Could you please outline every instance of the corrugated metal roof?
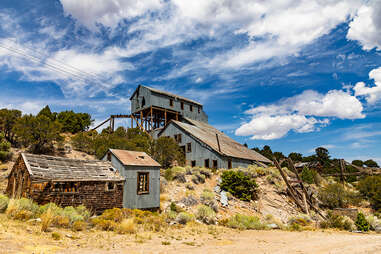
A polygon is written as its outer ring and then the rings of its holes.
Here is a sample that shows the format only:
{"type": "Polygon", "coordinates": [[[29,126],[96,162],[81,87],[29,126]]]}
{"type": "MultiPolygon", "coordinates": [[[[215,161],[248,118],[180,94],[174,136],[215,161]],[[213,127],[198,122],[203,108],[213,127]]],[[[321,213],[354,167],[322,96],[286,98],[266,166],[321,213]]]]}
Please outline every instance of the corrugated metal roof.
{"type": "Polygon", "coordinates": [[[160,167],[161,165],[144,152],[113,149],[109,149],[120,161],[123,165],[128,166],[151,166],[160,167]]]}
{"type": "Polygon", "coordinates": [[[182,129],[190,134],[210,147],[217,152],[226,156],[251,160],[269,163],[271,163],[271,161],[262,155],[250,149],[235,141],[222,132],[218,130],[212,126],[206,123],[186,118],[184,119],[190,123],[186,123],[177,121],[171,121],[182,129]],[[218,145],[216,133],[218,135],[219,145],[218,145]]]}
{"type": "Polygon", "coordinates": [[[27,167],[33,181],[39,180],[50,181],[124,181],[123,177],[119,175],[118,171],[112,167],[111,163],[106,161],[92,160],[81,160],[50,156],[22,153],[22,157],[27,167]]]}
{"type": "Polygon", "coordinates": [[[156,93],[164,95],[189,102],[197,105],[202,106],[202,104],[196,101],[189,99],[185,97],[181,96],[175,94],[160,90],[150,87],[142,85],[139,85],[137,89],[135,91],[130,98],[130,101],[134,95],[139,87],[144,87],[153,92],[156,93]]]}

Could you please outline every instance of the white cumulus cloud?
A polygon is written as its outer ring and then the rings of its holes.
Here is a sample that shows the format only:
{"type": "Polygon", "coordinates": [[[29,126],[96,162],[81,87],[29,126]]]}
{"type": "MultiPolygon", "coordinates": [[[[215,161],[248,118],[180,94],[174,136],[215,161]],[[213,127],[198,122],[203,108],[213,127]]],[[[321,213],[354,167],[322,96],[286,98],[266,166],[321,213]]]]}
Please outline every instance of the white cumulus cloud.
{"type": "Polygon", "coordinates": [[[373,104],[380,100],[381,98],[381,67],[378,68],[373,70],[369,72],[369,78],[374,81],[374,86],[370,87],[368,86],[363,82],[358,82],[354,87],[355,95],[358,96],[365,96],[366,99],[369,104],[373,104]]]}
{"type": "Polygon", "coordinates": [[[362,46],[364,50],[370,50],[374,48],[381,51],[381,0],[374,0],[368,2],[371,4],[362,6],[358,11],[352,22],[350,22],[347,37],[348,39],[355,40],[359,41],[362,46]]]}
{"type": "Polygon", "coordinates": [[[236,131],[235,134],[241,136],[252,136],[252,139],[263,139],[267,140],[280,138],[284,136],[291,130],[299,133],[316,131],[321,127],[326,126],[329,122],[329,117],[333,118],[348,119],[355,119],[364,118],[362,103],[354,96],[346,92],[339,90],[332,90],[325,94],[322,94],[308,89],[301,94],[288,98],[282,100],[277,103],[255,107],[244,112],[251,116],[251,121],[242,124],[236,131]]]}

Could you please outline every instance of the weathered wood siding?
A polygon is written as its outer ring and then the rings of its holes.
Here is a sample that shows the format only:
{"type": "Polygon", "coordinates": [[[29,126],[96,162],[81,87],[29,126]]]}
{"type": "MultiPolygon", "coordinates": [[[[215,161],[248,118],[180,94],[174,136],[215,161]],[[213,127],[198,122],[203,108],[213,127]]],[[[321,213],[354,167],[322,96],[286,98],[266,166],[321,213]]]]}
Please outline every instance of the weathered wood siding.
{"type": "Polygon", "coordinates": [[[31,186],[30,198],[39,204],[45,204],[51,202],[63,207],[70,206],[78,206],[82,204],[95,213],[100,213],[104,210],[117,207],[118,208],[123,208],[123,182],[116,182],[114,190],[106,191],[106,186],[109,182],[96,182],[92,181],[90,182],[76,182],[78,188],[76,192],[55,191],[53,187],[50,183],[32,183],[31,186]]]}
{"type": "MultiPolygon", "coordinates": [[[[180,134],[182,135],[180,146],[185,146],[185,150],[186,164],[190,166],[192,161],[196,161],[196,166],[199,166],[203,167],[206,159],[209,159],[209,165],[211,169],[213,165],[213,160],[217,160],[217,168],[228,168],[228,162],[229,158],[221,155],[202,142],[194,138],[186,132],[181,129],[176,125],[171,122],[166,129],[162,132],[160,136],[166,136],[174,138],[175,135],[180,134]],[[191,143],[191,152],[186,152],[186,147],[188,143],[191,143]]],[[[230,158],[232,162],[232,168],[242,167],[246,167],[252,163],[252,161],[236,158],[230,158]]]]}
{"type": "Polygon", "coordinates": [[[25,164],[21,156],[20,155],[13,167],[11,172],[8,177],[8,183],[6,191],[6,193],[9,197],[14,198],[28,197],[28,195],[30,191],[31,179],[29,173],[25,164]]]}
{"type": "Polygon", "coordinates": [[[203,107],[197,104],[187,101],[180,99],[176,99],[172,97],[161,94],[155,93],[144,87],[140,86],[139,88],[139,92],[135,93],[131,100],[131,113],[135,113],[143,109],[149,108],[150,106],[154,106],[171,110],[179,112],[182,117],[186,117],[191,119],[200,121],[204,122],[208,122],[208,117],[204,111],[203,112],[203,107]],[[170,106],[170,99],[173,99],[173,106],[170,106]],[[184,109],[181,109],[181,102],[185,103],[184,104],[184,109]],[[142,106],[143,97],[146,105],[142,106]],[[194,110],[190,111],[190,106],[191,104],[194,110]],[[199,109],[200,107],[200,113],[199,109]]]}

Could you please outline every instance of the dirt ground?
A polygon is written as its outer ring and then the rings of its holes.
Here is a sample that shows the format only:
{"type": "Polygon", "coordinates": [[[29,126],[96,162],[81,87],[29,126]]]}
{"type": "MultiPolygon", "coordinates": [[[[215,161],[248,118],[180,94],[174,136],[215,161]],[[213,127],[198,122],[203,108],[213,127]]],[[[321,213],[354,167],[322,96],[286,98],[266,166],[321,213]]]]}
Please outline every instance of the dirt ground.
{"type": "Polygon", "coordinates": [[[314,231],[292,232],[276,230],[256,231],[240,231],[217,226],[208,226],[201,224],[193,224],[176,228],[172,227],[158,233],[146,232],[140,232],[136,234],[121,235],[111,232],[93,230],[82,232],[74,232],[70,230],[53,228],[51,232],[41,233],[39,225],[18,221],[8,220],[3,213],[0,217],[0,253],[68,253],[73,254],[78,253],[82,254],[105,253],[183,253],[216,253],[220,254],[249,253],[351,253],[381,253],[381,234],[362,234],[332,231],[314,231]],[[54,240],[52,236],[53,232],[60,235],[60,240],[54,240]]]}

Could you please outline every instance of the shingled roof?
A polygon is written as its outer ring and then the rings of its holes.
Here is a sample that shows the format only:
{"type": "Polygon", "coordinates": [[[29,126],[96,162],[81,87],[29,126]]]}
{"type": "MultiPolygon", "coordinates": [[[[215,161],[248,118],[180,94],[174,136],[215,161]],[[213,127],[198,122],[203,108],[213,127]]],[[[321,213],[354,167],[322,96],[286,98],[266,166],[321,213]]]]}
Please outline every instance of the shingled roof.
{"type": "Polygon", "coordinates": [[[21,155],[25,163],[32,180],[33,181],[124,181],[123,177],[119,175],[118,171],[112,167],[111,163],[106,161],[92,160],[81,160],[58,157],[43,155],[38,155],[23,153],[21,155]]]}
{"type": "Polygon", "coordinates": [[[109,151],[115,155],[123,165],[128,166],[149,166],[160,167],[161,165],[144,152],[113,149],[109,149],[109,151]]]}
{"type": "Polygon", "coordinates": [[[152,92],[159,94],[160,94],[171,97],[177,99],[178,99],[192,103],[197,105],[202,106],[202,104],[196,101],[189,99],[185,97],[181,96],[175,94],[160,90],[150,87],[142,85],[139,85],[138,87],[131,96],[130,99],[131,100],[139,88],[139,87],[143,87],[146,88],[152,92]]]}
{"type": "MultiPolygon", "coordinates": [[[[256,161],[268,163],[271,163],[271,161],[262,155],[250,149],[235,141],[222,132],[218,130],[212,126],[206,123],[186,118],[185,119],[188,123],[172,120],[171,123],[176,125],[181,129],[208,146],[218,153],[226,156],[256,161]],[[217,135],[218,139],[219,142],[217,142],[217,135]]],[[[159,135],[164,131],[163,129],[159,135]]]]}

